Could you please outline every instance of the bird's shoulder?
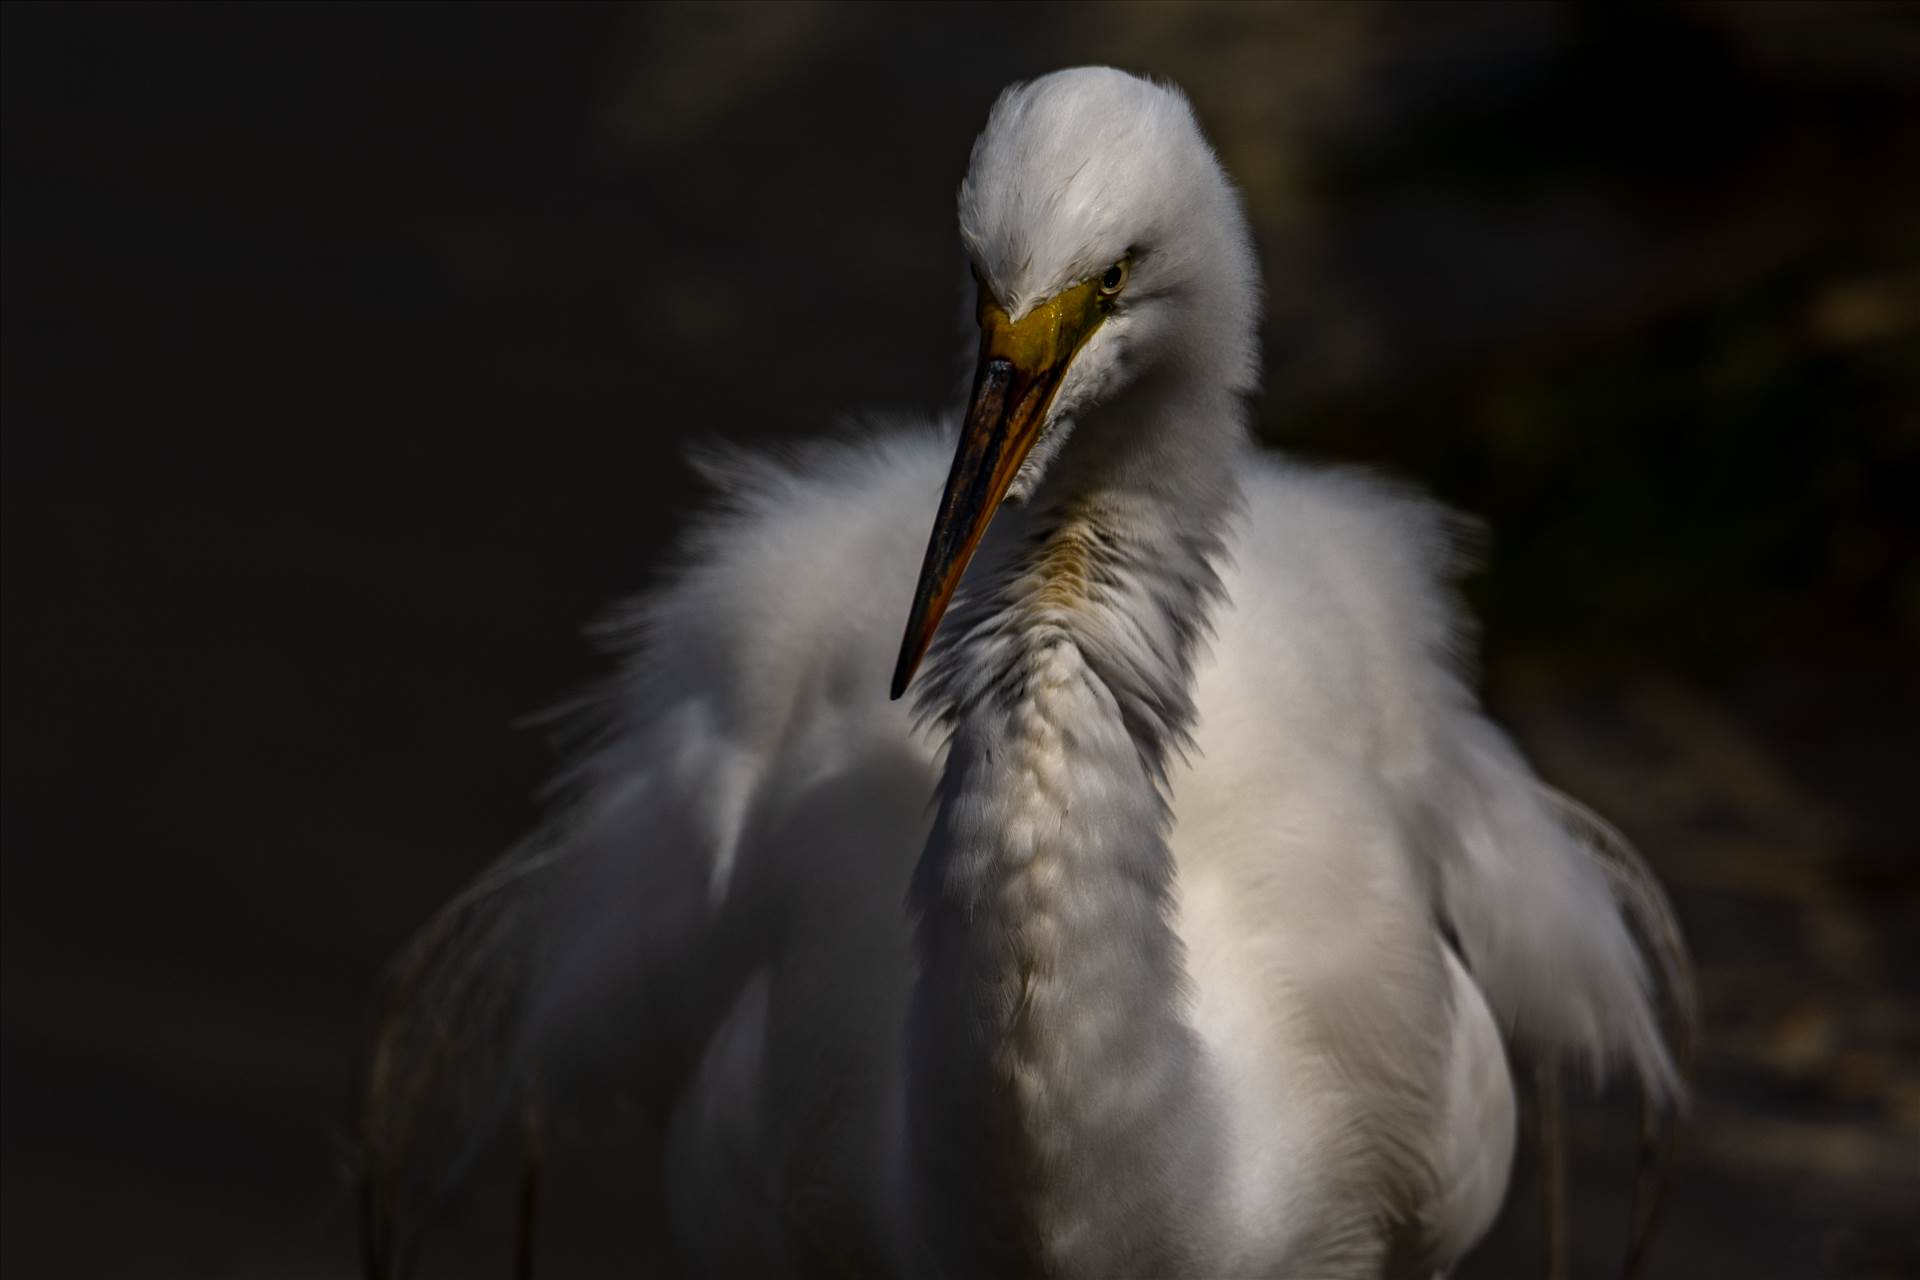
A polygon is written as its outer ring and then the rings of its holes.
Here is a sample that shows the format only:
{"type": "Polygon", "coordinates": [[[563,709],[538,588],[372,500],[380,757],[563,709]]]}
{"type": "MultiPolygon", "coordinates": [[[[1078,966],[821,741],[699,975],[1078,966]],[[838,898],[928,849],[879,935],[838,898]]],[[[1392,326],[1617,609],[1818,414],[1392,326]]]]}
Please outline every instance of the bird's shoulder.
{"type": "Polygon", "coordinates": [[[1320,604],[1295,626],[1315,619],[1330,627],[1356,627],[1371,622],[1374,634],[1398,636],[1419,650],[1453,645],[1463,624],[1452,595],[1453,584],[1473,563],[1483,540],[1481,523],[1444,505],[1411,484],[1355,466],[1310,464],[1258,453],[1244,478],[1245,510],[1232,551],[1232,575],[1243,588],[1239,602],[1246,605],[1255,595],[1296,605],[1320,604]]]}
{"type": "Polygon", "coordinates": [[[670,697],[691,689],[724,697],[730,715],[763,715],[807,692],[849,700],[855,690],[883,692],[906,599],[910,599],[929,518],[952,447],[950,433],[934,422],[901,422],[870,427],[787,449],[704,448],[690,460],[713,490],[705,509],[685,527],[654,588],[625,607],[616,627],[632,636],[632,657],[660,694],[670,697]]]}
{"type": "Polygon", "coordinates": [[[1356,468],[1316,466],[1256,453],[1242,475],[1243,509],[1234,523],[1220,570],[1224,599],[1213,615],[1212,642],[1196,670],[1203,744],[1209,718],[1258,741],[1268,758],[1285,737],[1316,756],[1365,757],[1385,768],[1384,753],[1412,747],[1432,695],[1454,679],[1473,634],[1453,588],[1478,542],[1477,525],[1409,486],[1356,468]]]}

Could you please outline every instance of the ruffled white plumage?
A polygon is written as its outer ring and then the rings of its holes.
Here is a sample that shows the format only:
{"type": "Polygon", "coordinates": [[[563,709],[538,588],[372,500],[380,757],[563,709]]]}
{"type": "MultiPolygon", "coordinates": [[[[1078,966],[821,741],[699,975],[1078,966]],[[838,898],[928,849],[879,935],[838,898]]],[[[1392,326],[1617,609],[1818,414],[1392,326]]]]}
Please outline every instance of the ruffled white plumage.
{"type": "MultiPolygon", "coordinates": [[[[1184,1020],[1200,1047],[1221,1122],[1200,1251],[1218,1274],[1415,1275],[1452,1265],[1498,1211],[1513,1145],[1514,1103],[1502,1036],[1549,1059],[1627,1066],[1661,1099],[1678,1093],[1643,965],[1607,879],[1466,684],[1466,628],[1452,596],[1462,524],[1414,493],[1352,471],[1305,468],[1242,443],[1232,394],[1190,400],[1180,421],[1197,452],[1107,458],[1084,446],[1116,494],[1158,495],[1107,519],[1159,520],[1156,546],[1183,546],[1192,561],[1157,587],[1138,558],[1102,608],[1073,616],[1101,703],[1137,738],[1163,803],[1184,1020]],[[1238,493],[1237,508],[1196,533],[1166,524],[1173,494],[1238,493]]],[[[609,1016],[645,1031],[634,1077],[655,1118],[669,1179],[666,1252],[704,1274],[919,1273],[930,1265],[925,1203],[910,1204],[908,1010],[917,972],[908,890],[935,820],[928,806],[945,763],[945,728],[887,699],[884,678],[954,441],[953,425],[880,428],[784,456],[714,455],[703,466],[721,493],[661,584],[612,623],[625,662],[554,823],[451,907],[401,962],[375,1046],[364,1134],[375,1252],[405,1252],[390,1223],[417,1180],[431,1190],[448,1166],[420,1162],[418,1133],[440,1122],[464,1133],[554,1049],[594,1038],[609,1016]]],[[[1191,339],[1183,378],[1225,362],[1225,386],[1242,387],[1253,294],[1232,195],[1200,143],[1197,239],[1157,265],[1168,297],[1226,291],[1210,314],[1231,342],[1181,330],[1149,308],[1086,359],[1106,379],[1130,376],[1128,345],[1191,339]]],[[[1048,111],[1099,122],[1133,102],[1162,148],[1198,137],[1180,99],[1108,71],[1057,77],[1051,106],[1011,93],[974,158],[994,163],[994,129],[1030,128],[1048,111]]],[[[1020,657],[1020,629],[960,601],[934,688],[957,703],[1020,657]]],[[[970,241],[1036,253],[1016,231],[1040,216],[973,183],[970,241]]],[[[1076,169],[1082,207],[1110,198],[1115,177],[1076,169]]],[[[1092,411],[1100,387],[1067,381],[1061,400],[1092,411]]],[[[1047,149],[1019,146],[1005,164],[1047,164],[1047,149]]],[[[960,806],[1001,806],[991,792],[947,796],[960,806]]],[[[1106,124],[1074,146],[1102,147],[1106,124]]]]}
{"type": "MultiPolygon", "coordinates": [[[[1485,1230],[1503,1190],[1514,1121],[1502,1054],[1477,1014],[1483,992],[1500,1024],[1537,1049],[1630,1066],[1660,1090],[1671,1080],[1638,960],[1608,888],[1544,807],[1531,773],[1464,692],[1447,574],[1457,561],[1450,519],[1413,495],[1359,474],[1259,459],[1246,474],[1246,509],[1233,526],[1211,638],[1196,671],[1196,742],[1171,772],[1170,791],[1195,1021],[1234,1081],[1247,1149],[1235,1196],[1249,1233],[1325,1231],[1346,1195],[1398,1161],[1402,1213],[1434,1212],[1435,1261],[1447,1261],[1485,1230]],[[1447,957],[1441,926],[1454,930],[1473,978],[1447,957]]],[[[899,600],[911,591],[926,508],[952,450],[944,430],[893,430],[779,459],[738,455],[705,467],[724,493],[663,586],[619,617],[630,655],[602,741],[573,775],[578,798],[548,838],[556,862],[541,873],[570,886],[526,932],[572,939],[529,992],[531,1019],[555,1039],[602,1014],[582,977],[614,965],[646,967],[642,988],[699,979],[701,1007],[670,999],[691,1070],[665,1089],[683,1239],[735,1263],[786,1235],[767,1205],[784,1203],[783,1134],[813,1133],[817,1149],[784,1151],[791,1162],[836,1164],[841,1181],[829,1190],[811,1173],[812,1197],[837,1202],[890,1254],[890,1152],[901,1091],[898,1028],[913,969],[902,899],[927,826],[941,742],[880,688],[899,600]],[[813,997],[783,1010],[780,992],[813,997]],[[767,1112],[775,1085],[787,1113],[767,1112]]]]}

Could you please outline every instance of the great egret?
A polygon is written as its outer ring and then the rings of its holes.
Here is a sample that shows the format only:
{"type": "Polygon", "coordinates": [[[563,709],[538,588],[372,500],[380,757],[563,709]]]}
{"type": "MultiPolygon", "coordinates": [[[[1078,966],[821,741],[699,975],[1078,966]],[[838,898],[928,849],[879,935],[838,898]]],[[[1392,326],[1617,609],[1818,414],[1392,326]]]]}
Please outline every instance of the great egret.
{"type": "MultiPolygon", "coordinates": [[[[363,1139],[369,1270],[405,1269],[412,1249],[395,1216],[411,1193],[455,1167],[488,1108],[524,1089],[543,1046],[600,1021],[645,1027],[644,1095],[657,1106],[666,1192],[662,1254],[703,1275],[1428,1276],[1451,1267],[1491,1223],[1508,1181],[1516,1110],[1502,1030],[1547,1060],[1627,1065],[1663,1104],[1682,1088],[1627,916],[1670,929],[1658,888],[1639,870],[1597,860],[1605,830],[1546,791],[1467,689],[1449,580],[1459,560],[1457,521],[1413,492],[1351,471],[1306,469],[1253,449],[1242,403],[1258,382],[1258,271],[1240,202],[1179,92],[1111,69],[1075,69],[1008,89],[993,108],[959,193],[960,234],[978,282],[979,362],[964,415],[794,454],[709,460],[722,508],[692,531],[671,579],[625,615],[631,656],[561,816],[448,908],[395,966],[371,1050],[363,1139]]],[[[1653,941],[1672,976],[1681,954],[1670,930],[1653,941]]]]}

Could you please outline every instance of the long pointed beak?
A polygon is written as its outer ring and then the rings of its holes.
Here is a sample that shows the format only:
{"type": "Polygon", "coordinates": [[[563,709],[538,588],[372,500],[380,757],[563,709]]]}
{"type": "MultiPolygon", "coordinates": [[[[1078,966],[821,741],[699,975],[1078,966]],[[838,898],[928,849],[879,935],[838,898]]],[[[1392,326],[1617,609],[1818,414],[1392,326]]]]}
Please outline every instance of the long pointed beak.
{"type": "Polygon", "coordinates": [[[1045,301],[1015,323],[983,293],[978,315],[982,333],[980,358],[955,457],[931,533],[892,681],[891,698],[903,695],[926,652],[968,564],[1046,422],[1049,409],[1075,353],[1104,318],[1105,309],[1095,281],[1087,281],[1045,301]]]}

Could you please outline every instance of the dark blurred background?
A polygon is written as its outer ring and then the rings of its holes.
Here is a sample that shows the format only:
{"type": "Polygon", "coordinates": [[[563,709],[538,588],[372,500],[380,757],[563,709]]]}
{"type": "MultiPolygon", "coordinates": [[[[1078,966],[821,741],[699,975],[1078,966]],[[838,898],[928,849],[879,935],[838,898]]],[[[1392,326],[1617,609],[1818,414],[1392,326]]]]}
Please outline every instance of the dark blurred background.
{"type": "MultiPolygon", "coordinates": [[[[827,429],[843,409],[933,410],[956,389],[960,271],[951,202],[971,138],[1004,83],[1066,64],[1105,61],[1183,84],[1248,198],[1271,290],[1261,431],[1278,447],[1392,468],[1491,520],[1491,563],[1472,588],[1486,623],[1487,695],[1548,776],[1621,822],[1669,881],[1700,961],[1706,1023],[1701,1090],[1656,1275],[1787,1277],[1917,1275],[1920,1190],[1920,590],[1914,514],[1920,436],[1920,10],[1908,5],[1121,5],[917,8],[790,3],[751,8],[7,6],[4,11],[4,1085],[4,1266],[8,1275],[343,1276],[355,1261],[343,1162],[353,1045],[377,970],[415,925],[536,817],[550,744],[510,726],[604,671],[579,626],[637,587],[700,491],[679,459],[692,438],[783,439],[827,429]]],[[[1608,1275],[1624,1229],[1630,1111],[1617,1104],[1577,1112],[1579,1274],[1608,1275]]],[[[1523,1178],[1472,1276],[1537,1274],[1533,1187],[1523,1178]]],[[[550,1240],[556,1274],[603,1274],[619,1249],[550,1240]]],[[[506,1274],[508,1261],[451,1239],[438,1257],[447,1274],[506,1274]]]]}

